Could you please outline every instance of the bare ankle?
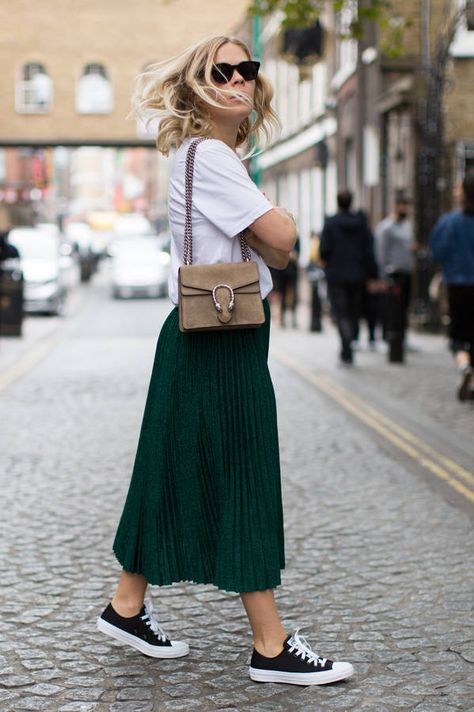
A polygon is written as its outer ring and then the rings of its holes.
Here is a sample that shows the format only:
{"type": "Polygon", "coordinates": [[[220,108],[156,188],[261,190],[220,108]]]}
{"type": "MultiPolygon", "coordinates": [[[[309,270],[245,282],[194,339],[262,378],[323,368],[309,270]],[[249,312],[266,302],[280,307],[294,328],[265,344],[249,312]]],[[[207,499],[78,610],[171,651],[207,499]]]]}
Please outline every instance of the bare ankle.
{"type": "Polygon", "coordinates": [[[278,656],[282,651],[284,646],[284,642],[287,638],[286,633],[284,636],[280,636],[270,639],[254,639],[254,646],[258,653],[259,653],[265,657],[269,657],[269,658],[278,656]]]}
{"type": "Polygon", "coordinates": [[[140,611],[143,605],[143,601],[133,600],[125,600],[115,596],[112,600],[112,606],[119,615],[123,617],[133,617],[137,615],[140,611]]]}

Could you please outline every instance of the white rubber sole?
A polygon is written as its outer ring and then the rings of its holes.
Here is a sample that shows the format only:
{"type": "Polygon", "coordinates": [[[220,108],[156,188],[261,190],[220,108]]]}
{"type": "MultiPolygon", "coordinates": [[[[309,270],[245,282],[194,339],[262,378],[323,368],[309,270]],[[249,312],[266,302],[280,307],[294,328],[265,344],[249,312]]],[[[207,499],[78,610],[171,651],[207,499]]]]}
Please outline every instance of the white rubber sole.
{"type": "Polygon", "coordinates": [[[249,673],[250,677],[253,681],[260,682],[265,682],[282,683],[300,685],[323,685],[343,680],[352,676],[354,672],[353,666],[349,663],[344,662],[334,663],[332,670],[309,673],[296,673],[280,671],[270,671],[249,667],[249,673]]]}
{"type": "Polygon", "coordinates": [[[122,643],[129,645],[146,655],[151,657],[165,659],[181,657],[185,656],[189,654],[189,648],[188,643],[172,641],[171,646],[154,646],[140,639],[133,635],[121,630],[99,617],[97,620],[97,628],[103,633],[122,643]]]}

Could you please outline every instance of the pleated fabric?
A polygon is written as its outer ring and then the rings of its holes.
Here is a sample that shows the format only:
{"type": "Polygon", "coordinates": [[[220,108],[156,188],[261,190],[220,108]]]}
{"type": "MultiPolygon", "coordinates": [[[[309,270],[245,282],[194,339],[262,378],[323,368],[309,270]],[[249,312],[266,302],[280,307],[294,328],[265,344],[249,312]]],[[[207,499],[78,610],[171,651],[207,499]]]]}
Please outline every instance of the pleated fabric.
{"type": "Polygon", "coordinates": [[[173,309],[163,326],[159,337],[130,487],[113,547],[118,560],[126,571],[143,574],[151,585],[164,585],[180,581],[212,584],[226,591],[245,592],[273,588],[280,584],[280,571],[285,565],[278,436],[274,391],[267,365],[270,322],[269,306],[265,300],[266,323],[257,329],[183,334],[178,329],[178,309],[173,309]]]}

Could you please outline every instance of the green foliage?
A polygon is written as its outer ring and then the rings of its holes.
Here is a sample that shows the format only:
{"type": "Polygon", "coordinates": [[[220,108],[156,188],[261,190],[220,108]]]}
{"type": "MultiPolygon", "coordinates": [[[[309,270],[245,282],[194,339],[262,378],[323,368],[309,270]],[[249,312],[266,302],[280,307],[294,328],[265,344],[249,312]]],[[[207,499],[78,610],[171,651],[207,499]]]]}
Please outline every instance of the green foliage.
{"type": "Polygon", "coordinates": [[[306,27],[311,25],[320,15],[324,7],[324,0],[252,0],[249,9],[249,13],[254,16],[263,16],[268,15],[278,10],[284,12],[284,18],[282,23],[284,27],[306,27]]]}
{"type": "MultiPolygon", "coordinates": [[[[361,0],[357,4],[356,0],[329,0],[335,13],[341,12],[345,7],[357,5],[357,10],[347,32],[340,37],[362,39],[367,22],[372,22],[378,25],[381,31],[382,37],[380,48],[388,57],[395,57],[403,54],[403,33],[412,23],[410,19],[396,13],[396,4],[391,0],[361,0]]],[[[265,16],[277,11],[283,12],[282,26],[286,28],[291,27],[308,27],[313,24],[323,11],[327,0],[251,0],[248,11],[251,16],[265,16]]]]}

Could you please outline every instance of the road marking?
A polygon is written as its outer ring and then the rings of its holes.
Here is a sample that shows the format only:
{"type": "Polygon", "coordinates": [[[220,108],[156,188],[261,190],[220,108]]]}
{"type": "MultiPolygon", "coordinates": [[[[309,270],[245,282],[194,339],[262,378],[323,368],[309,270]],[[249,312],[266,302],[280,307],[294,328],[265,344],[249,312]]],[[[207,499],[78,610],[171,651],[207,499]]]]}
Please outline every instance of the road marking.
{"type": "Polygon", "coordinates": [[[3,373],[0,373],[0,391],[2,391],[29,371],[53,349],[64,338],[64,334],[55,334],[45,338],[34,346],[20,358],[13,366],[7,367],[3,373]]]}
{"type": "Polygon", "coordinates": [[[449,458],[443,455],[437,451],[427,443],[413,434],[357,396],[343,388],[339,384],[332,382],[331,387],[338,389],[343,396],[350,399],[353,403],[362,408],[368,413],[381,422],[405,440],[412,443],[447,468],[470,484],[474,486],[474,474],[449,458]]]}
{"type": "Polygon", "coordinates": [[[85,291],[75,297],[72,306],[68,311],[68,315],[64,318],[70,321],[65,321],[61,318],[53,332],[34,343],[24,355],[19,357],[17,362],[11,366],[7,366],[3,372],[0,372],[0,392],[27,373],[56,346],[66,338],[72,331],[75,323],[73,318],[77,316],[91,297],[90,293],[85,291]]]}
{"type": "Polygon", "coordinates": [[[289,368],[306,381],[314,385],[344,408],[348,412],[377,432],[401,450],[419,464],[445,482],[470,501],[474,502],[474,491],[457,479],[460,478],[474,488],[474,474],[454,461],[444,456],[422,440],[370,405],[326,376],[318,376],[292,359],[281,351],[272,348],[270,355],[289,368]]]}

